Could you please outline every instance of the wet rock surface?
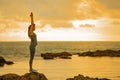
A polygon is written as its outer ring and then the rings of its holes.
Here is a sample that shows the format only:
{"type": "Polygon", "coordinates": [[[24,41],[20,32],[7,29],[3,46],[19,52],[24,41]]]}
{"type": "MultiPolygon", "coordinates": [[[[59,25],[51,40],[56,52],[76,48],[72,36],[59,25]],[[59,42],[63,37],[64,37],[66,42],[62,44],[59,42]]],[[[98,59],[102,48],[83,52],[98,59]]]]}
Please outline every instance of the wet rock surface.
{"type": "Polygon", "coordinates": [[[71,59],[72,54],[71,54],[67,52],[63,52],[59,53],[43,53],[42,52],[41,57],[43,57],[43,59],[53,59],[59,57],[57,58],[66,59],[71,59]]]}
{"type": "Polygon", "coordinates": [[[93,52],[90,51],[81,53],[76,53],[80,56],[84,56],[97,57],[107,56],[110,57],[120,57],[120,50],[116,51],[112,50],[97,50],[93,52]]]}
{"type": "Polygon", "coordinates": [[[80,74],[78,76],[74,76],[74,78],[68,78],[65,80],[109,80],[111,79],[103,78],[93,78],[88,76],[84,76],[80,74]]]}
{"type": "Polygon", "coordinates": [[[14,64],[13,61],[6,61],[1,55],[0,58],[0,67],[3,67],[5,64],[10,65],[14,64]]]}
{"type": "Polygon", "coordinates": [[[21,76],[20,76],[16,74],[11,73],[0,76],[0,80],[48,80],[44,74],[36,72],[32,73],[27,73],[21,76]]]}
{"type": "MultiPolygon", "coordinates": [[[[21,76],[13,73],[11,73],[0,76],[0,80],[48,80],[44,74],[42,73],[36,72],[32,72],[34,73],[27,73],[21,76]]],[[[111,79],[105,78],[94,78],[87,76],[85,76],[80,74],[77,76],[72,77],[74,78],[68,78],[65,80],[109,80],[111,79]]]]}
{"type": "Polygon", "coordinates": [[[0,80],[19,80],[20,76],[16,74],[12,73],[8,73],[10,74],[7,74],[0,76],[0,80]]]}
{"type": "Polygon", "coordinates": [[[120,57],[120,50],[116,51],[115,50],[111,50],[107,49],[109,50],[103,50],[89,51],[80,53],[76,53],[72,54],[68,52],[54,53],[43,53],[42,52],[41,57],[43,57],[43,59],[52,59],[56,58],[67,59],[72,59],[71,56],[74,55],[82,56],[85,57],[83,56],[96,57],[120,57]]]}

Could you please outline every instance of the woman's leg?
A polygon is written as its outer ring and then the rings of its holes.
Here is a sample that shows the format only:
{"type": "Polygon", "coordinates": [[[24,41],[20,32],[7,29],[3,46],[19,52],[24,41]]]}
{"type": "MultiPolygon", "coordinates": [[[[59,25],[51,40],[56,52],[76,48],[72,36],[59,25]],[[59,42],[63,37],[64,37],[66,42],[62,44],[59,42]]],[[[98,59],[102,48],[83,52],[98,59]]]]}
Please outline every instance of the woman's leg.
{"type": "Polygon", "coordinates": [[[30,47],[30,56],[29,65],[31,71],[32,69],[32,65],[35,53],[35,47],[30,47]]]}

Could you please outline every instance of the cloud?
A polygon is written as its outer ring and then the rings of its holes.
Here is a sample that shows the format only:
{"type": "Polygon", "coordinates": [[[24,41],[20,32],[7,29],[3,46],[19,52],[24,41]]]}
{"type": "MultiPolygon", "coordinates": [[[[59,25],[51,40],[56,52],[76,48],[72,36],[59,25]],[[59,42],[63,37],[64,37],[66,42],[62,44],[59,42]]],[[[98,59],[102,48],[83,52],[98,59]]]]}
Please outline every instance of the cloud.
{"type": "MultiPolygon", "coordinates": [[[[37,19],[45,20],[43,19],[52,20],[69,20],[77,18],[81,19],[86,18],[95,18],[103,15],[103,12],[100,11],[102,11],[106,12],[103,8],[101,4],[100,4],[95,0],[43,0],[45,1],[41,0],[34,0],[36,1],[28,0],[19,0],[21,1],[17,0],[15,1],[3,0],[5,1],[1,0],[0,1],[0,8],[3,14],[6,15],[11,18],[20,18],[16,16],[18,16],[23,17],[28,16],[31,11],[35,12],[36,18],[37,19]],[[93,14],[94,12],[94,16],[93,14]]],[[[27,20],[25,17],[24,20],[27,20]]]]}
{"type": "Polygon", "coordinates": [[[49,24],[53,27],[56,28],[59,27],[57,28],[62,27],[66,28],[73,27],[71,22],[70,22],[66,20],[43,20],[45,21],[41,21],[41,27],[43,27],[47,24],[49,24]]]}
{"type": "Polygon", "coordinates": [[[74,3],[76,2],[72,0],[59,0],[61,1],[57,0],[34,0],[36,1],[31,0],[27,1],[29,0],[23,0],[19,1],[19,0],[14,1],[4,0],[5,1],[1,0],[0,1],[0,8],[3,14],[6,15],[11,18],[15,18],[17,16],[23,16],[27,14],[29,15],[29,14],[32,10],[36,15],[37,18],[46,19],[68,19],[72,18],[71,14],[73,13],[71,12],[74,12],[72,8],[74,3]],[[70,11],[71,13],[68,12],[70,11]]]}
{"type": "Polygon", "coordinates": [[[92,40],[93,39],[100,39],[104,36],[111,36],[111,39],[115,38],[114,37],[114,35],[119,36],[119,29],[120,21],[119,23],[120,14],[119,5],[119,1],[113,0],[17,0],[13,1],[7,0],[0,0],[0,34],[1,32],[0,36],[5,39],[10,38],[16,38],[19,36],[18,40],[19,39],[26,39],[27,34],[27,30],[30,23],[30,12],[32,11],[34,15],[34,18],[36,26],[36,31],[39,35],[38,34],[39,39],[47,39],[52,40],[55,38],[56,40],[61,39],[69,40],[71,37],[72,36],[74,40],[80,37],[78,40],[83,40],[83,37],[86,36],[84,39],[87,39],[87,36],[90,36],[92,40]],[[117,30],[116,32],[111,30],[117,30]],[[115,19],[117,20],[112,20],[115,19]]]}
{"type": "Polygon", "coordinates": [[[27,31],[29,23],[27,22],[20,22],[12,20],[4,20],[4,22],[3,20],[1,24],[0,22],[0,37],[1,37],[0,41],[4,41],[8,40],[9,41],[10,40],[15,41],[19,40],[17,41],[22,40],[27,40],[27,33],[28,29],[27,31]]]}
{"type": "MultiPolygon", "coordinates": [[[[81,23],[80,26],[80,27],[71,27],[67,28],[59,27],[52,27],[52,25],[51,24],[47,24],[43,27],[39,28],[35,27],[37,28],[35,32],[36,32],[38,40],[43,41],[52,40],[50,41],[55,40],[60,41],[64,40],[68,41],[66,40],[73,41],[71,40],[76,41],[76,40],[79,41],[85,41],[89,40],[93,41],[98,40],[113,40],[111,39],[119,40],[120,38],[118,37],[120,33],[120,29],[119,25],[114,24],[113,22],[119,21],[115,19],[115,20],[111,18],[112,19],[104,19],[92,20],[88,20],[84,21],[84,24],[81,23]],[[89,23],[94,23],[92,22],[97,22],[97,25],[94,27],[81,27],[82,24],[83,25],[89,23]]],[[[10,28],[4,33],[0,34],[1,38],[2,40],[2,38],[8,40],[29,40],[28,36],[27,35],[27,31],[29,23],[25,22],[17,22],[18,26],[20,28],[13,30],[10,29],[10,28]]],[[[37,26],[41,25],[41,22],[39,21],[37,21],[37,26]]]]}
{"type": "Polygon", "coordinates": [[[83,20],[72,20],[71,22],[73,26],[73,27],[77,28],[82,27],[94,27],[98,25],[98,23],[102,20],[98,19],[87,19],[83,20]]]}
{"type": "Polygon", "coordinates": [[[100,2],[104,4],[105,5],[107,5],[105,6],[111,9],[120,9],[120,3],[119,5],[120,1],[120,0],[97,0],[100,2]]]}
{"type": "MultiPolygon", "coordinates": [[[[29,16],[31,11],[33,11],[34,15],[35,22],[39,20],[41,23],[40,27],[44,27],[47,24],[53,25],[51,26],[55,28],[58,27],[62,27],[66,28],[73,27],[72,23],[68,22],[71,20],[75,20],[75,19],[79,20],[88,19],[97,19],[97,18],[109,16],[108,11],[103,5],[96,0],[33,0],[23,0],[19,1],[19,0],[14,1],[4,0],[0,0],[0,7],[1,13],[4,17],[5,15],[5,19],[11,21],[9,20],[14,21],[12,20],[19,22],[30,22],[30,16],[29,16]]],[[[87,24],[85,25],[80,25],[83,26],[91,26],[87,24]]],[[[5,24],[10,24],[9,22],[5,24]]],[[[16,26],[18,25],[14,25],[14,27],[16,26]]]]}
{"type": "Polygon", "coordinates": [[[83,41],[92,40],[96,40],[101,39],[101,38],[100,34],[94,31],[95,27],[94,29],[84,28],[80,27],[76,29],[77,28],[71,27],[73,28],[54,28],[50,26],[52,25],[47,24],[46,26],[42,28],[38,31],[36,31],[37,35],[38,35],[38,39],[45,41],[47,40],[54,41],[54,40],[61,41],[77,41],[75,40],[80,41],[80,40],[82,41],[85,40],[83,41]],[[89,40],[88,38],[89,36],[89,40]]]}
{"type": "Polygon", "coordinates": [[[110,10],[111,16],[111,18],[115,19],[113,18],[118,18],[119,20],[120,16],[120,9],[112,9],[114,10],[110,10]]]}
{"type": "Polygon", "coordinates": [[[107,8],[109,13],[109,17],[116,18],[120,18],[120,13],[119,15],[120,11],[120,4],[119,6],[120,0],[96,0],[98,1],[107,8]]]}
{"type": "Polygon", "coordinates": [[[79,19],[83,18],[84,19],[92,19],[95,18],[93,19],[98,18],[105,16],[109,16],[109,14],[107,8],[100,3],[96,0],[80,0],[78,4],[77,10],[78,12],[79,17],[77,18],[79,19]]]}

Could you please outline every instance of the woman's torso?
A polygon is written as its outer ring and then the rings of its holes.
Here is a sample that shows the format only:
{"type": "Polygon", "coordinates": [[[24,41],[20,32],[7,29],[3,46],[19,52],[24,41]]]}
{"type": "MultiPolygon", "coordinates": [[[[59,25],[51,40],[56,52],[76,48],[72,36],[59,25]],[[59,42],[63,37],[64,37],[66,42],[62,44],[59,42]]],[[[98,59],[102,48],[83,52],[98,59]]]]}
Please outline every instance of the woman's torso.
{"type": "Polygon", "coordinates": [[[29,38],[31,39],[31,43],[30,46],[35,47],[37,44],[37,37],[35,33],[33,33],[33,35],[29,38]]]}

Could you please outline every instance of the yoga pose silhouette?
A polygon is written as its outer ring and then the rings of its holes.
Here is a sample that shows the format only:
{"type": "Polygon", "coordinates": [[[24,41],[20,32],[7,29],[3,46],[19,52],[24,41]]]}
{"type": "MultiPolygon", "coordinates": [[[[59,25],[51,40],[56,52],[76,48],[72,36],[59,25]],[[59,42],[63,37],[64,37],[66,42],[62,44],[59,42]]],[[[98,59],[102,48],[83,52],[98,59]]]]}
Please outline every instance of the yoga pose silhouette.
{"type": "Polygon", "coordinates": [[[35,26],[33,18],[33,14],[32,11],[30,15],[31,19],[31,25],[29,25],[28,30],[28,35],[31,41],[30,45],[29,49],[30,47],[30,54],[29,67],[30,67],[29,72],[35,72],[37,71],[33,69],[32,66],[35,53],[35,49],[37,44],[37,37],[35,33],[34,34],[35,26]]]}

